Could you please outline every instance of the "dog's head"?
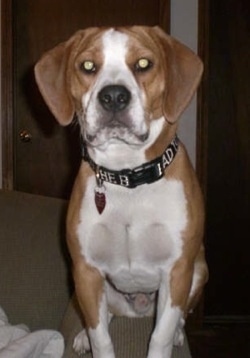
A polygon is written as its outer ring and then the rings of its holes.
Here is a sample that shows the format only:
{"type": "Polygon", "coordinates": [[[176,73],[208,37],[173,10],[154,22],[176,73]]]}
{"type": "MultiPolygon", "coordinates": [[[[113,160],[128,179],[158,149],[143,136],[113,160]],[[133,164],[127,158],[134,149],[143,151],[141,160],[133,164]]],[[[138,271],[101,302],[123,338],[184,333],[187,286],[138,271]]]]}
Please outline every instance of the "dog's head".
{"type": "Polygon", "coordinates": [[[148,139],[152,121],[165,117],[166,121],[174,124],[191,99],[199,83],[202,71],[202,64],[199,58],[188,48],[163,32],[159,27],[148,27],[134,26],[113,29],[101,28],[92,28],[78,31],[66,42],[59,45],[44,55],[35,67],[36,80],[40,90],[48,106],[60,124],[65,125],[70,124],[76,112],[80,124],[82,133],[86,141],[93,146],[98,146],[110,140],[119,140],[131,144],[142,144],[148,139]]]}

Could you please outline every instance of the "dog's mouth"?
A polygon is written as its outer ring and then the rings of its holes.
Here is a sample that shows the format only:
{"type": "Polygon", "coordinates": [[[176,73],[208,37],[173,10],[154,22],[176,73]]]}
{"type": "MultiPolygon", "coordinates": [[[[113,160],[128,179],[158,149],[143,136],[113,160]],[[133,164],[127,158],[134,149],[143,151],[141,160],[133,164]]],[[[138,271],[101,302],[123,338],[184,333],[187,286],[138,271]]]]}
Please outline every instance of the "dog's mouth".
{"type": "Polygon", "coordinates": [[[119,123],[112,123],[112,125],[104,127],[99,128],[94,132],[89,131],[85,131],[84,136],[86,143],[94,147],[98,147],[111,142],[121,142],[125,143],[129,145],[140,145],[144,144],[147,140],[149,136],[149,130],[147,129],[143,131],[139,131],[133,128],[130,128],[124,125],[120,125],[119,123]]]}

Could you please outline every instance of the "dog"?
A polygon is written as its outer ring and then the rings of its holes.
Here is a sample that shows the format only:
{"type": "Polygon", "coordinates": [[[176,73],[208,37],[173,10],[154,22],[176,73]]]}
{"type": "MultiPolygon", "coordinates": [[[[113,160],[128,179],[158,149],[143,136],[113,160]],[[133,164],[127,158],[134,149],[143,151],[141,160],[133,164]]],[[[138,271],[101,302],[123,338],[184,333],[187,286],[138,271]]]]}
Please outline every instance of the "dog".
{"type": "Polygon", "coordinates": [[[173,346],[183,344],[183,327],[188,313],[197,303],[208,277],[203,241],[204,211],[202,194],[195,174],[184,146],[177,135],[178,119],[191,100],[198,86],[203,70],[202,62],[191,50],[167,34],[160,27],[133,26],[112,28],[90,28],[76,32],[70,39],[44,54],[35,67],[35,78],[41,93],[50,110],[61,125],[68,125],[76,115],[80,128],[83,159],[72,191],[67,218],[67,241],[72,260],[76,294],[87,327],[75,337],[74,348],[79,355],[92,348],[93,358],[114,358],[115,354],[107,325],[114,314],[132,317],[155,315],[155,326],[150,339],[147,358],[170,358],[173,346]]]}

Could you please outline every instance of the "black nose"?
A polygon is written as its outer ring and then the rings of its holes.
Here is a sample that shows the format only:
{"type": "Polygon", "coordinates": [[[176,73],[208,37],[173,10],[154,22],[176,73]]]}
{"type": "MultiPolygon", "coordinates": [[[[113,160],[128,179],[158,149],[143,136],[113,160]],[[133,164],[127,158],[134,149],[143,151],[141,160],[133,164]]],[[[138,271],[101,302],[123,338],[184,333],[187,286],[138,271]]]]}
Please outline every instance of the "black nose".
{"type": "Polygon", "coordinates": [[[104,109],[108,111],[114,111],[112,112],[120,111],[126,108],[130,101],[131,96],[130,92],[126,89],[126,87],[119,85],[109,85],[107,86],[106,86],[99,92],[98,97],[99,101],[104,109]]]}

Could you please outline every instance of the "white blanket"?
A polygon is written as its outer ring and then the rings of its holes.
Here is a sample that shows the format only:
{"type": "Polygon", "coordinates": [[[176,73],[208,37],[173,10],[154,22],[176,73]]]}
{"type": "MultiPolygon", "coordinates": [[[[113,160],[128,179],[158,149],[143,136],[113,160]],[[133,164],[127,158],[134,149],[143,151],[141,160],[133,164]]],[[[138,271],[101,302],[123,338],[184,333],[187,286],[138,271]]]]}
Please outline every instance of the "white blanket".
{"type": "Polygon", "coordinates": [[[0,306],[0,358],[61,358],[63,354],[64,350],[64,341],[62,336],[59,332],[51,330],[41,330],[34,332],[30,333],[28,327],[24,325],[20,325],[12,326],[8,321],[8,319],[2,308],[0,306]]]}

